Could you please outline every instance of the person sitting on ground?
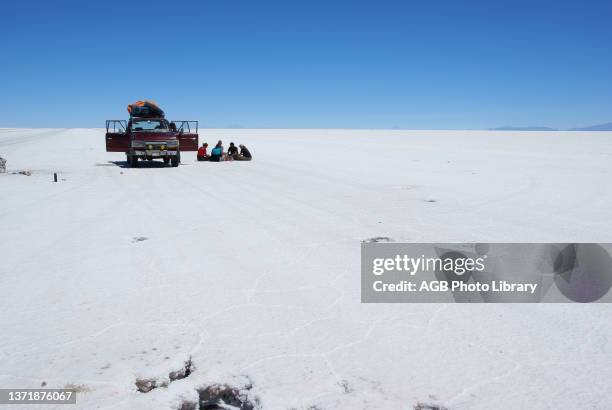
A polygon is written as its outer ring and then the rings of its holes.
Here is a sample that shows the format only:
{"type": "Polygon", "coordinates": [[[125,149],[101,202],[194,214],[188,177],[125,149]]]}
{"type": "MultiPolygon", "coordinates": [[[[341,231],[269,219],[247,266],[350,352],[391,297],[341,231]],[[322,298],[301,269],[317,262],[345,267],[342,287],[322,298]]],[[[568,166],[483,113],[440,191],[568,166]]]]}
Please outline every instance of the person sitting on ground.
{"type": "Polygon", "coordinates": [[[240,153],[236,152],[232,157],[233,160],[244,161],[249,161],[253,158],[252,157],[250,152],[243,144],[239,145],[240,149],[240,153]]]}
{"type": "Polygon", "coordinates": [[[240,146],[239,144],[240,149],[240,153],[235,156],[234,159],[239,160],[249,161],[253,158],[250,152],[247,148],[247,147],[241,144],[240,146]]]}
{"type": "Polygon", "coordinates": [[[220,162],[223,157],[223,149],[222,142],[223,141],[219,140],[215,147],[212,149],[209,161],[216,162],[220,162]]]}
{"type": "Polygon", "coordinates": [[[200,161],[207,161],[210,159],[210,155],[207,154],[207,149],[208,145],[207,143],[203,143],[202,147],[199,148],[197,154],[197,160],[200,161]]]}
{"type": "Polygon", "coordinates": [[[238,149],[234,144],[233,142],[230,142],[230,145],[227,152],[228,156],[232,157],[236,154],[238,153],[238,149]]]}

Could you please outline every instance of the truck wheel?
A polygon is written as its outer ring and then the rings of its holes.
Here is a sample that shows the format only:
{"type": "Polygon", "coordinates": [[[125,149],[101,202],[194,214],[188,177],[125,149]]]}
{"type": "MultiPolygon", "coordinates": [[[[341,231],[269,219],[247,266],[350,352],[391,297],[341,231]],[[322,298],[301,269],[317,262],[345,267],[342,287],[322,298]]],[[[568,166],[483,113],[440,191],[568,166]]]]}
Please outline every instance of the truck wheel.
{"type": "Polygon", "coordinates": [[[178,167],[180,162],[180,154],[176,154],[178,155],[173,156],[171,160],[171,163],[172,167],[178,167]]]}
{"type": "Polygon", "coordinates": [[[170,162],[170,157],[167,156],[163,158],[163,160],[164,164],[168,165],[170,162]]]}

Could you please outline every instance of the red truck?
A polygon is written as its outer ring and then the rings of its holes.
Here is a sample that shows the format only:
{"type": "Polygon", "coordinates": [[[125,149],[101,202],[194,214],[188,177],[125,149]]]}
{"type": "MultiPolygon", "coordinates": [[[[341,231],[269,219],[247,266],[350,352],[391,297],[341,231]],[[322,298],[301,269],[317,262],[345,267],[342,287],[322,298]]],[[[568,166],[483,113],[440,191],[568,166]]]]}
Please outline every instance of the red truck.
{"type": "Polygon", "coordinates": [[[185,151],[197,151],[199,145],[198,138],[198,121],[169,121],[162,117],[155,118],[143,117],[131,117],[129,121],[121,120],[106,120],[106,152],[125,152],[128,166],[137,168],[139,160],[145,160],[162,159],[165,164],[170,164],[176,168],[180,162],[180,152],[185,151]]]}

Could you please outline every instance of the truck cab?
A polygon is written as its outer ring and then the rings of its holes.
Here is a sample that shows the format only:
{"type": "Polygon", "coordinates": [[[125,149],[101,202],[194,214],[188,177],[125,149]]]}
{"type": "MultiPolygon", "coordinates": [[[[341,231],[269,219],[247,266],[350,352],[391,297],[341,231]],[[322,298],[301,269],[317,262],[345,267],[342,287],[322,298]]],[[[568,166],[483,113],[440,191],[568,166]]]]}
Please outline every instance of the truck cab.
{"type": "Polygon", "coordinates": [[[198,121],[169,121],[165,118],[131,117],[127,122],[123,120],[106,120],[106,152],[125,152],[128,166],[137,167],[138,161],[162,159],[165,164],[171,164],[174,168],[180,164],[180,152],[185,151],[198,151],[198,121]]]}

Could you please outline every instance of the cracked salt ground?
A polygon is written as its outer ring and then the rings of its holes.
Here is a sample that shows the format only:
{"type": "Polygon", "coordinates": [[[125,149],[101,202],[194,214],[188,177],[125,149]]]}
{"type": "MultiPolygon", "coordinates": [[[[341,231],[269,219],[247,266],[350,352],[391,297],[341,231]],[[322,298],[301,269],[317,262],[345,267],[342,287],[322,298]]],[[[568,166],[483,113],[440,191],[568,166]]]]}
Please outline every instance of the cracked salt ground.
{"type": "Polygon", "coordinates": [[[413,407],[413,410],[448,410],[446,407],[433,404],[417,403],[418,404],[413,407]]]}
{"type": "Polygon", "coordinates": [[[391,238],[383,236],[378,236],[376,237],[369,238],[367,239],[362,241],[362,242],[375,243],[387,242],[391,242],[395,241],[391,238]]]}
{"type": "MultiPolygon", "coordinates": [[[[7,388],[82,386],[75,408],[130,409],[178,409],[185,401],[200,404],[200,388],[227,386],[263,409],[394,409],[425,405],[454,409],[527,408],[606,408],[612,399],[608,381],[612,378],[611,305],[361,305],[360,300],[360,242],[366,238],[387,237],[399,241],[535,241],[539,242],[608,241],[612,226],[608,216],[612,193],[601,189],[612,170],[608,157],[592,153],[612,152],[612,140],[585,133],[566,133],[561,139],[538,134],[437,132],[232,130],[232,135],[257,149],[257,159],[247,164],[193,164],[189,167],[126,169],[92,164],[123,160],[122,155],[103,152],[103,130],[17,130],[1,147],[15,169],[55,169],[70,176],[70,184],[51,184],[47,176],[0,179],[0,222],[4,237],[0,270],[0,327],[0,385],[7,388]],[[134,385],[137,378],[168,378],[191,357],[196,369],[188,376],[141,394],[134,385]],[[329,147],[315,157],[279,161],[280,153],[309,149],[312,145],[329,147]],[[377,144],[395,145],[398,153],[372,159],[368,148],[377,144]],[[153,239],[131,244],[135,234],[153,239]],[[22,133],[29,143],[20,143],[15,133],[22,133]],[[419,161],[406,162],[405,151],[419,161]],[[439,166],[452,159],[452,170],[439,166]],[[370,164],[356,170],[355,162],[370,164]],[[422,202],[435,197],[437,204],[422,202]],[[336,158],[341,149],[347,158],[336,158]]],[[[224,130],[206,130],[209,140],[224,138],[224,130]]],[[[209,391],[205,406],[221,398],[209,391]]]]}
{"type": "Polygon", "coordinates": [[[180,404],[179,410],[194,410],[198,409],[205,410],[222,410],[226,409],[253,410],[261,407],[258,399],[249,399],[248,392],[253,387],[250,384],[242,387],[233,387],[226,384],[214,384],[208,386],[200,387],[196,389],[198,396],[197,401],[192,401],[188,400],[184,401],[180,404]]]}
{"type": "Polygon", "coordinates": [[[161,387],[168,387],[169,384],[175,381],[183,379],[191,375],[195,368],[190,357],[181,368],[169,372],[167,376],[153,377],[140,377],[136,379],[135,384],[138,391],[142,393],[147,393],[154,389],[161,387]]]}

